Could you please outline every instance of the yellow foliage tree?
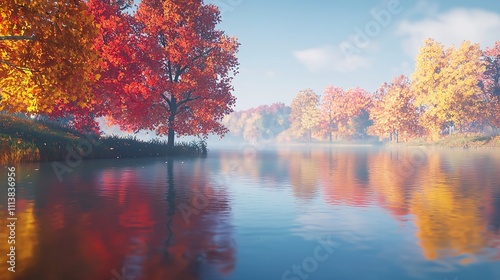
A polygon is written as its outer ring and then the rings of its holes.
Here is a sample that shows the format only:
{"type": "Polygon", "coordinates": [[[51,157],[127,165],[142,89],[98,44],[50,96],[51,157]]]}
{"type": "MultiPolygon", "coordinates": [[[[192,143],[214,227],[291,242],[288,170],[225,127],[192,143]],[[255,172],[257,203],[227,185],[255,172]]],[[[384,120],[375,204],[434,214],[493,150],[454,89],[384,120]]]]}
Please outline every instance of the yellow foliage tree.
{"type": "Polygon", "coordinates": [[[319,120],[319,112],[318,108],[319,102],[319,96],[310,89],[308,89],[299,92],[293,100],[291,104],[291,119],[292,121],[290,129],[293,135],[297,138],[303,138],[307,136],[309,141],[311,141],[312,134],[312,130],[317,127],[319,120]]]}
{"type": "Polygon", "coordinates": [[[478,44],[472,44],[465,40],[459,48],[446,48],[440,43],[428,38],[420,49],[416,61],[416,69],[412,76],[412,89],[415,94],[415,103],[421,111],[421,125],[426,129],[432,140],[437,140],[443,128],[447,126],[450,132],[455,128],[462,129],[471,123],[479,119],[479,113],[483,107],[483,95],[479,85],[480,78],[485,69],[484,63],[481,58],[482,54],[478,44]]]}
{"type": "Polygon", "coordinates": [[[99,55],[93,49],[93,38],[97,35],[98,27],[93,23],[93,19],[84,0],[36,0],[32,1],[18,0],[0,0],[0,110],[32,114],[45,113],[50,114],[55,110],[55,106],[78,107],[83,109],[92,98],[91,94],[93,80],[99,79],[99,74],[93,74],[98,66],[99,55]]]}

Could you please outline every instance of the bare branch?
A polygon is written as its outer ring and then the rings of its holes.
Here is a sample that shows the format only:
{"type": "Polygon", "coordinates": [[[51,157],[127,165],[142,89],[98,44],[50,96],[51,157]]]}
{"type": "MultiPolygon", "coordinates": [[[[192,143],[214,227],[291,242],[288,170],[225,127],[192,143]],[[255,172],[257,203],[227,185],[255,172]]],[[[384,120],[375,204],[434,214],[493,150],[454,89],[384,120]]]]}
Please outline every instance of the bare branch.
{"type": "Polygon", "coordinates": [[[29,37],[27,36],[17,36],[14,35],[10,36],[0,36],[0,41],[7,40],[36,40],[38,39],[34,36],[29,37]]]}

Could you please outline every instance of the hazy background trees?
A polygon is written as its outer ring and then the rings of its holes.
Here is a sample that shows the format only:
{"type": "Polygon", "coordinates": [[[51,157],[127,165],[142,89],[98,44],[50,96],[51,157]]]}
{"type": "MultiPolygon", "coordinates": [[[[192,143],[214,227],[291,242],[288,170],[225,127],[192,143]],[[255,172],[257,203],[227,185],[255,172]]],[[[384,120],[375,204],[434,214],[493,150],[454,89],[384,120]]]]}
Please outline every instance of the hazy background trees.
{"type": "Polygon", "coordinates": [[[415,72],[409,77],[402,75],[396,76],[390,83],[383,83],[375,92],[369,92],[359,87],[345,89],[339,86],[329,85],[320,96],[309,89],[299,91],[289,106],[279,103],[281,110],[279,116],[284,125],[274,127],[273,133],[265,133],[276,120],[272,115],[266,114],[269,108],[277,105],[265,106],[237,112],[227,116],[224,120],[232,135],[248,141],[264,141],[275,140],[281,142],[293,141],[302,142],[327,142],[353,140],[365,140],[371,137],[398,142],[420,138],[424,140],[435,141],[448,134],[465,133],[487,133],[496,132],[500,122],[500,41],[492,47],[481,50],[479,45],[466,41],[459,46],[446,47],[440,43],[428,38],[420,49],[416,59],[415,72]]]}

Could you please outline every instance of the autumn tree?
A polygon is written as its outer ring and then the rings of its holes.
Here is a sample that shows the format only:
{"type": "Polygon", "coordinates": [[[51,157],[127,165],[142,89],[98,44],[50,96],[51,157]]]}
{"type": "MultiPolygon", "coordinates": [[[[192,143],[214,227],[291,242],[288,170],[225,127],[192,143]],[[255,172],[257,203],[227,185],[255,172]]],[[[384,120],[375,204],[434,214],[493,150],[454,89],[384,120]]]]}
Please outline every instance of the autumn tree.
{"type": "Polygon", "coordinates": [[[317,127],[319,120],[319,96],[310,89],[306,89],[299,92],[293,100],[291,104],[291,116],[290,114],[291,125],[290,129],[292,134],[297,138],[302,138],[307,137],[308,140],[311,141],[312,133],[313,129],[317,127]]]}
{"type": "Polygon", "coordinates": [[[291,108],[283,103],[274,103],[270,105],[262,105],[254,109],[262,116],[261,121],[259,124],[259,128],[263,139],[272,139],[276,137],[279,133],[289,128],[290,124],[290,118],[291,108]]]}
{"type": "Polygon", "coordinates": [[[325,130],[327,133],[329,141],[332,142],[332,136],[334,129],[338,129],[337,125],[339,121],[341,112],[340,111],[340,104],[339,100],[344,94],[343,88],[338,87],[334,87],[331,85],[325,89],[322,97],[321,102],[320,109],[321,107],[320,116],[320,121],[322,130],[325,130]]]}
{"type": "Polygon", "coordinates": [[[330,86],[325,89],[321,103],[321,118],[322,128],[327,132],[329,140],[332,141],[332,134],[335,129],[338,135],[342,135],[346,136],[353,135],[354,131],[354,125],[355,117],[360,115],[369,103],[368,93],[359,87],[348,89],[347,91],[341,88],[330,86]]]}
{"type": "Polygon", "coordinates": [[[369,128],[369,132],[382,138],[390,137],[391,140],[395,139],[398,143],[400,135],[407,137],[418,135],[420,131],[418,124],[419,115],[417,109],[414,104],[414,98],[411,92],[409,79],[403,75],[394,78],[390,84],[384,83],[377,91],[373,102],[373,106],[370,111],[370,117],[373,121],[373,125],[369,128]]]}
{"type": "Polygon", "coordinates": [[[250,114],[249,115],[244,124],[243,133],[243,139],[247,141],[254,142],[258,140],[262,137],[260,129],[262,122],[262,117],[259,113],[255,112],[254,112],[250,114]]]}
{"type": "Polygon", "coordinates": [[[98,59],[98,54],[93,48],[93,40],[97,34],[98,30],[84,0],[65,0],[61,1],[47,0],[28,1],[22,0],[0,0],[0,110],[33,114],[45,113],[54,116],[62,116],[70,113],[73,109],[80,110],[88,108],[93,97],[91,88],[94,81],[100,77],[94,74],[98,59]]]}
{"type": "Polygon", "coordinates": [[[487,116],[489,123],[497,127],[500,127],[500,41],[497,41],[492,48],[486,48],[483,52],[483,59],[486,65],[486,69],[482,77],[480,85],[483,91],[486,96],[487,104],[488,109],[484,112],[487,116]]]}
{"type": "Polygon", "coordinates": [[[106,114],[123,129],[137,131],[141,129],[155,130],[158,135],[168,135],[168,146],[173,148],[175,135],[207,135],[212,132],[221,135],[228,131],[220,122],[225,115],[231,112],[236,98],[230,93],[233,89],[231,82],[238,69],[237,53],[239,45],[235,38],[230,38],[222,31],[216,29],[216,25],[221,21],[219,10],[215,5],[205,5],[201,0],[191,1],[171,0],[167,1],[153,0],[142,0],[132,18],[126,18],[121,25],[116,26],[120,32],[116,33],[111,29],[108,34],[103,34],[101,48],[107,60],[109,70],[102,77],[102,86],[99,90],[101,100],[106,100],[106,114]],[[119,43],[108,47],[105,43],[107,39],[119,43]]]}
{"type": "Polygon", "coordinates": [[[420,49],[416,61],[416,69],[412,76],[413,83],[412,88],[415,95],[415,103],[422,112],[421,123],[433,140],[438,138],[443,127],[447,127],[451,131],[456,127],[460,130],[480,118],[479,114],[482,109],[484,97],[479,87],[479,80],[485,68],[481,59],[481,53],[479,45],[464,41],[458,49],[453,47],[447,48],[429,38],[420,49]]]}
{"type": "Polygon", "coordinates": [[[231,113],[223,118],[222,122],[228,129],[231,135],[244,138],[242,139],[249,141],[273,140],[283,131],[288,129],[290,125],[290,107],[285,105],[284,103],[274,103],[270,105],[261,105],[257,107],[231,113]]]}
{"type": "Polygon", "coordinates": [[[241,136],[242,130],[242,126],[240,123],[240,121],[242,117],[242,111],[236,111],[227,115],[223,118],[222,123],[228,130],[231,135],[237,136],[241,136]]]}

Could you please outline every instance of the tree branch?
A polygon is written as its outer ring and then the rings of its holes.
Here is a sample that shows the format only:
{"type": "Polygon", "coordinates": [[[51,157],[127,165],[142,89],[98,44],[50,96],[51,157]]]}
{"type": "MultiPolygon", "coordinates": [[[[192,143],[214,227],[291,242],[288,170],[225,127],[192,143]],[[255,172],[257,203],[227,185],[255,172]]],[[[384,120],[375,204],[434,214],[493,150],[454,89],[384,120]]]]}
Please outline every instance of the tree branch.
{"type": "Polygon", "coordinates": [[[0,41],[7,40],[36,40],[38,39],[34,36],[29,37],[27,36],[19,36],[14,35],[10,36],[0,36],[0,41]]]}
{"type": "Polygon", "coordinates": [[[32,69],[25,67],[21,67],[14,64],[8,61],[2,60],[0,60],[0,63],[3,63],[20,71],[24,73],[24,72],[28,71],[33,72],[37,72],[36,70],[32,70],[32,69]]]}
{"type": "Polygon", "coordinates": [[[171,62],[172,61],[168,60],[168,64],[167,65],[169,74],[170,82],[174,82],[173,79],[172,73],[171,62]]]}
{"type": "Polygon", "coordinates": [[[193,98],[189,98],[185,99],[180,102],[179,103],[178,105],[180,106],[188,102],[193,101],[200,98],[201,97],[195,97],[193,98]]]}
{"type": "Polygon", "coordinates": [[[180,111],[184,109],[186,109],[186,110],[191,108],[188,106],[183,106],[179,108],[179,112],[180,111]]]}
{"type": "Polygon", "coordinates": [[[174,82],[178,82],[178,78],[179,78],[181,74],[180,69],[181,69],[180,66],[178,66],[176,72],[175,70],[175,75],[174,82]]]}
{"type": "MultiPolygon", "coordinates": [[[[212,47],[205,52],[203,52],[191,59],[191,61],[192,63],[196,61],[198,59],[204,56],[209,54],[213,49],[212,47]]],[[[186,70],[190,67],[187,65],[183,67],[177,70],[178,74],[178,76],[176,72],[176,79],[186,70]]]]}
{"type": "Polygon", "coordinates": [[[193,101],[201,97],[197,96],[199,97],[191,97],[192,93],[192,92],[191,90],[188,94],[188,96],[177,104],[178,106],[182,106],[184,104],[188,102],[193,101]]]}
{"type": "Polygon", "coordinates": [[[161,96],[165,101],[166,99],[166,101],[169,106],[170,108],[172,104],[171,103],[170,99],[166,96],[163,94],[161,94],[161,96]]]}

